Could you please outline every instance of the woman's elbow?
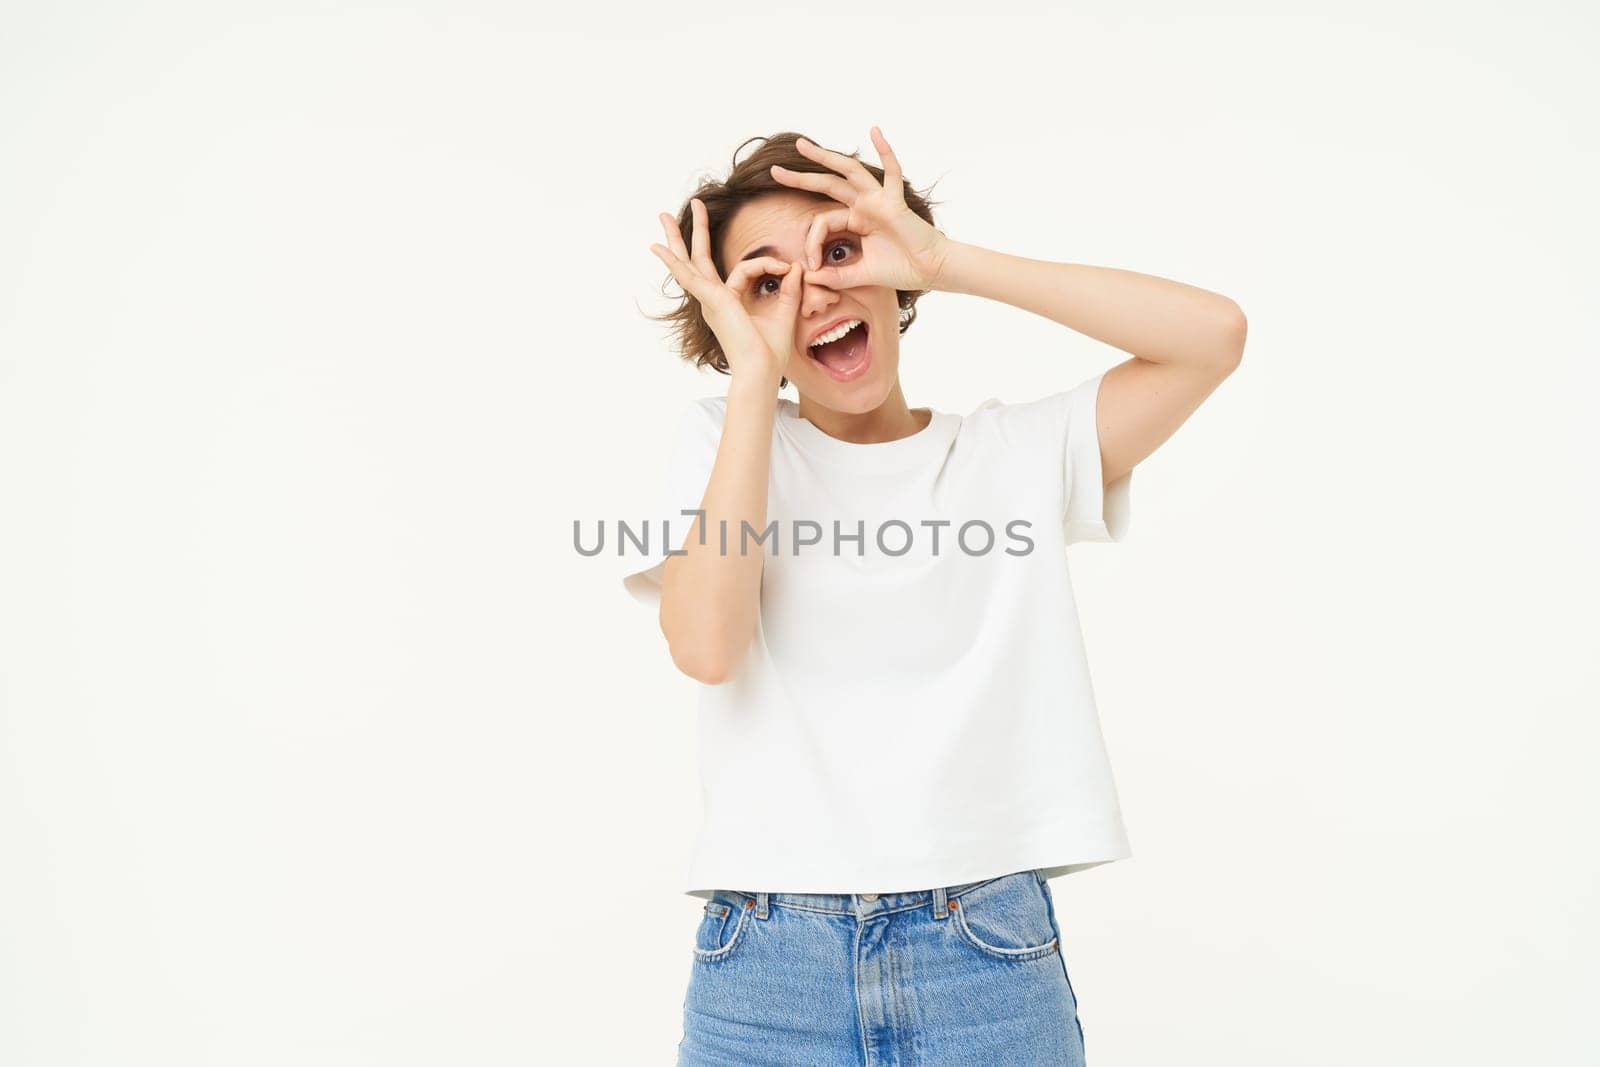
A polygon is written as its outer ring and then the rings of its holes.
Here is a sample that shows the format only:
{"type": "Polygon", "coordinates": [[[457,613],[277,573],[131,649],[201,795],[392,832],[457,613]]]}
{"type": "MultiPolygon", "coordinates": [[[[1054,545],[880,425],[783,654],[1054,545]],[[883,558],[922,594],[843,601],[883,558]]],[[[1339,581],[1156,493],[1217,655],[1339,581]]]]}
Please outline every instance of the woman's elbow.
{"type": "Polygon", "coordinates": [[[680,672],[706,685],[719,685],[729,680],[737,671],[754,634],[754,620],[729,617],[729,612],[708,610],[704,606],[681,601],[674,590],[667,588],[663,593],[659,622],[674,664],[680,672]]]}
{"type": "Polygon", "coordinates": [[[682,673],[706,685],[719,685],[732,678],[736,665],[732,657],[722,653],[697,647],[685,647],[682,642],[675,643],[669,640],[669,650],[674,664],[682,673]]]}

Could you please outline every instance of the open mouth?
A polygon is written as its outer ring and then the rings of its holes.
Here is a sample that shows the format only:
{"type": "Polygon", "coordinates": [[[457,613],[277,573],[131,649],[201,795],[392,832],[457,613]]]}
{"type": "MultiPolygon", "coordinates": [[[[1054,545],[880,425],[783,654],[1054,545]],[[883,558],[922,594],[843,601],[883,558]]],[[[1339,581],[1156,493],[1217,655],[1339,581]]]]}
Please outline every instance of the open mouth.
{"type": "Polygon", "coordinates": [[[847,381],[860,377],[870,366],[872,353],[868,338],[869,329],[865,321],[861,319],[843,335],[824,344],[810,346],[807,350],[808,356],[820,365],[834,380],[847,381]]]}

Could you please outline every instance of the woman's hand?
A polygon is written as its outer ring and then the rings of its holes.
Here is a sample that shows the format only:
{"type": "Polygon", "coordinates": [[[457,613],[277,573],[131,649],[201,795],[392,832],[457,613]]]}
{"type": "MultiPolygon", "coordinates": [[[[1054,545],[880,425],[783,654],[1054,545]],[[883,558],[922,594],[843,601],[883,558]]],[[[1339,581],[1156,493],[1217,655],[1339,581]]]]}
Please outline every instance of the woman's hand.
{"type": "Polygon", "coordinates": [[[789,187],[823,193],[847,206],[818,215],[808,233],[805,249],[811,281],[837,289],[863,285],[883,285],[903,292],[936,289],[950,243],[944,235],[910,209],[904,198],[904,184],[898,160],[876,125],[870,132],[884,171],[884,181],[881,185],[858,159],[821,148],[802,137],[795,145],[803,155],[838,172],[843,177],[790,170],[774,164],[771,170],[774,179],[789,187]],[[856,262],[833,265],[822,257],[826,237],[843,231],[853,232],[862,239],[862,255],[856,262]]]}
{"type": "Polygon", "coordinates": [[[670,248],[652,244],[649,249],[662,259],[684,291],[700,303],[702,316],[715,334],[733,376],[738,379],[769,380],[775,391],[795,353],[795,334],[805,266],[767,257],[741,261],[724,283],[709,252],[708,225],[705,206],[698,198],[691,200],[692,227],[692,252],[686,250],[675,218],[663,212],[660,216],[670,248]],[[775,306],[772,315],[751,316],[746,305],[758,280],[763,284],[767,275],[781,276],[780,289],[765,296],[775,306]]]}

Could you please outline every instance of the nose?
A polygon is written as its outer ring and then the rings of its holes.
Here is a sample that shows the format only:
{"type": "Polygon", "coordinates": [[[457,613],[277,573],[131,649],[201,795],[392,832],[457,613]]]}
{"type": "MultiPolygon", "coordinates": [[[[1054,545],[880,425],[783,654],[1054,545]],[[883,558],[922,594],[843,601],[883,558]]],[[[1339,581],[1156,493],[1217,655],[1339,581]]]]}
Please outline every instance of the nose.
{"type": "Polygon", "coordinates": [[[803,318],[825,311],[839,301],[839,294],[834,290],[824,285],[812,283],[808,278],[802,278],[802,294],[800,311],[803,318]]]}

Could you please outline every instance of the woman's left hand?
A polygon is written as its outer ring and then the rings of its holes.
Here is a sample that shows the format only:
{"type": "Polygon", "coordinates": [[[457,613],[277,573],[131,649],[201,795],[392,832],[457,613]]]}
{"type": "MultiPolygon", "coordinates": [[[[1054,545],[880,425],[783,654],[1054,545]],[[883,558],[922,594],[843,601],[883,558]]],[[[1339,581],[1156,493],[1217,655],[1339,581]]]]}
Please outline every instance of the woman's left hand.
{"type": "Polygon", "coordinates": [[[823,193],[847,206],[817,215],[806,238],[807,281],[838,289],[864,285],[881,285],[905,292],[936,289],[950,242],[943,234],[911,210],[904,199],[904,182],[897,159],[876,125],[870,132],[885,174],[881,185],[857,158],[826,150],[801,137],[795,145],[803,155],[837,172],[841,176],[795,171],[774,164],[771,170],[774,179],[789,187],[823,193]],[[822,256],[827,237],[847,230],[861,238],[861,255],[853,261],[834,264],[822,256]]]}

